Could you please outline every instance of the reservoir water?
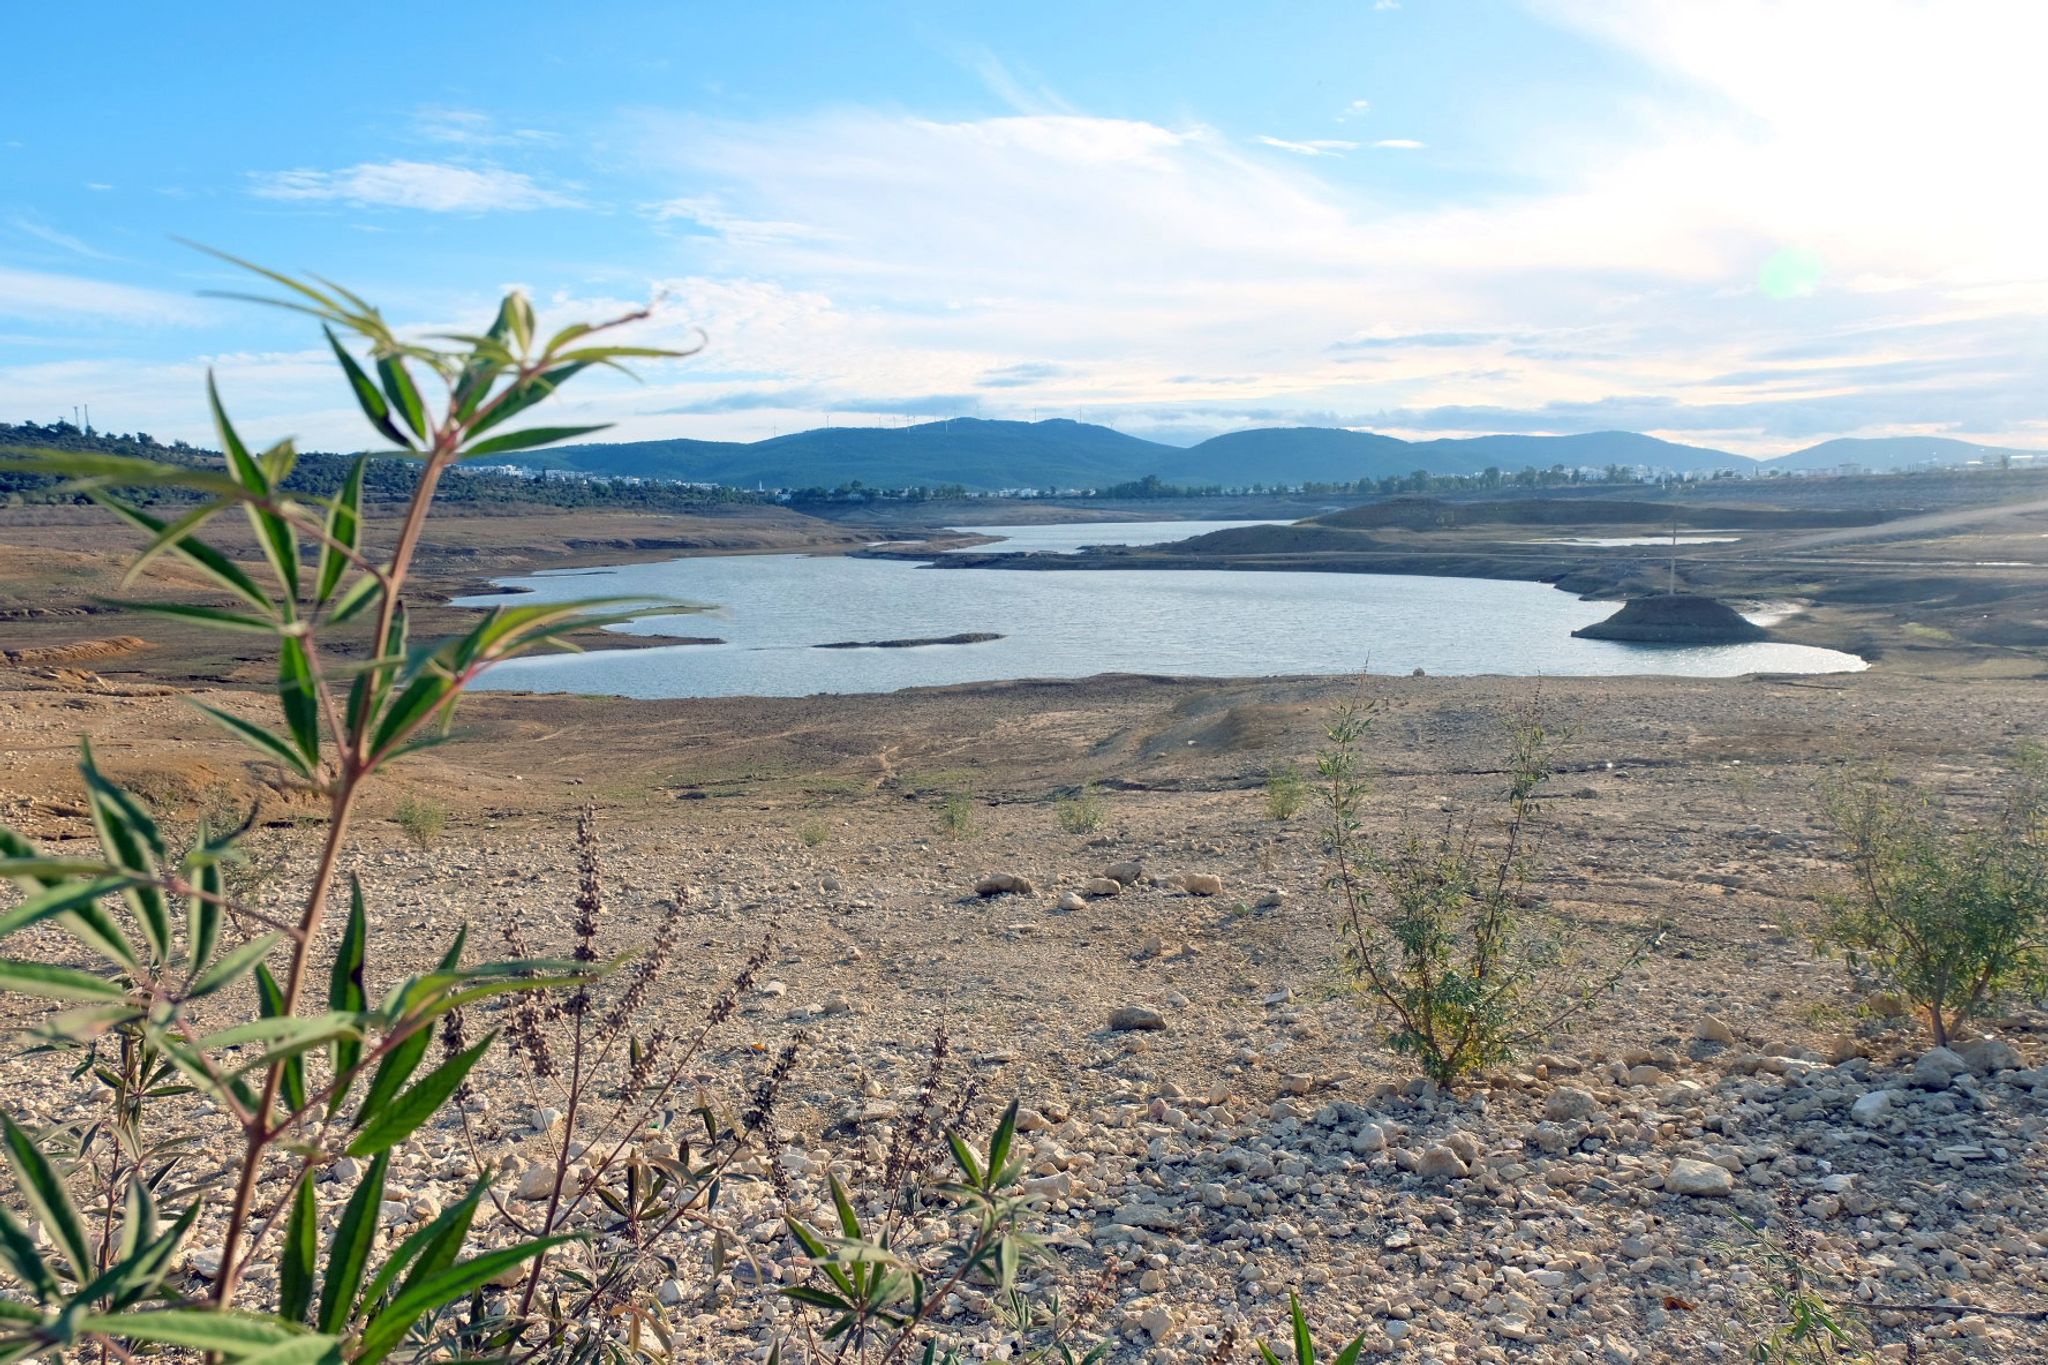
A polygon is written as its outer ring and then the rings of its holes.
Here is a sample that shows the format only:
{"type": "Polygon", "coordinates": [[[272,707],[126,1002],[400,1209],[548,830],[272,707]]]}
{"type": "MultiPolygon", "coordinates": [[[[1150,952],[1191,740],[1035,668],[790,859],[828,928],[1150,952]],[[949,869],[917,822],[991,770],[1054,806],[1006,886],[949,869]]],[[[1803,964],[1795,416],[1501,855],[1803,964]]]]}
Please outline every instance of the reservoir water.
{"type": "MultiPolygon", "coordinates": [[[[616,629],[632,634],[719,637],[724,643],[548,655],[512,661],[485,674],[481,686],[503,689],[617,694],[640,698],[885,692],[907,687],[1024,678],[1071,678],[1111,672],[1227,677],[1425,670],[1434,674],[1733,676],[1750,672],[1817,673],[1862,669],[1854,655],[1800,645],[1651,646],[1577,639],[1570,632],[1613,613],[1612,602],[1588,602],[1539,583],[1425,576],[1208,570],[1033,571],[929,568],[917,562],[800,555],[743,555],[548,572],[497,581],[523,595],[462,598],[465,607],[614,596],[704,605],[697,613],[655,609],[616,629]],[[902,648],[819,649],[834,643],[936,638],[968,633],[997,633],[999,640],[902,648]]],[[[1154,534],[1155,524],[1099,524],[982,528],[1012,543],[988,548],[1060,551],[1154,534]]],[[[1219,525],[1180,522],[1157,539],[1178,539],[1219,525]]]]}

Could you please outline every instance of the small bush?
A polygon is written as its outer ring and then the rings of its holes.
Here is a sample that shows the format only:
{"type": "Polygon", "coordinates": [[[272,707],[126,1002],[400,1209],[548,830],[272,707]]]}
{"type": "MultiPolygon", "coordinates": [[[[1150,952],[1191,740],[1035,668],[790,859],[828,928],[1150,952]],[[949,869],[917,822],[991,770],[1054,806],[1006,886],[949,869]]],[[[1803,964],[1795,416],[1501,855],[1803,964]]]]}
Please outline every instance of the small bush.
{"type": "Polygon", "coordinates": [[[940,830],[952,837],[962,839],[970,837],[974,831],[973,801],[966,792],[953,792],[944,797],[939,808],[938,823],[940,830]]]}
{"type": "Polygon", "coordinates": [[[1309,784],[1299,768],[1291,762],[1277,765],[1269,771],[1265,786],[1266,809],[1269,818],[1277,822],[1290,821],[1306,805],[1311,794],[1309,784]]]}
{"type": "Polygon", "coordinates": [[[805,846],[815,848],[827,842],[830,837],[830,827],[824,819],[814,817],[801,822],[796,829],[797,836],[805,846]]]}
{"type": "Polygon", "coordinates": [[[1748,1242],[1733,1249],[1756,1269],[1763,1300],[1750,1314],[1758,1334],[1749,1346],[1746,1358],[1758,1365],[1852,1365],[1874,1359],[1861,1348],[1869,1338],[1868,1327],[1850,1304],[1843,1286],[1832,1284],[1819,1267],[1814,1236],[1794,1229],[1781,1235],[1737,1215],[1736,1220],[1748,1235],[1748,1242]]]}
{"type": "Polygon", "coordinates": [[[446,806],[430,798],[409,794],[399,801],[393,812],[393,820],[417,849],[424,852],[435,843],[445,829],[449,813],[446,806]]]}
{"type": "Polygon", "coordinates": [[[1917,1006],[1927,1019],[1936,1045],[1947,1045],[1954,1028],[2002,997],[2048,980],[2048,844],[2042,837],[2048,816],[2048,763],[2038,751],[2024,754],[2004,784],[1997,810],[1976,821],[1961,821],[1930,795],[1874,771],[1845,776],[1823,785],[1823,807],[1848,859],[1847,886],[1825,897],[1818,935],[1824,946],[1844,951],[1851,967],[1917,1006]]]}
{"type": "Polygon", "coordinates": [[[1369,709],[1353,703],[1339,710],[1317,764],[1332,885],[1339,892],[1344,965],[1358,990],[1394,1015],[1390,1046],[1415,1059],[1427,1077],[1445,1086],[1508,1060],[1608,987],[1655,942],[1647,937],[1619,964],[1593,978],[1561,950],[1561,928],[1528,901],[1526,861],[1541,812],[1541,790],[1551,774],[1561,740],[1533,710],[1509,723],[1505,809],[1497,834],[1450,815],[1433,833],[1410,832],[1387,853],[1367,848],[1360,829],[1366,786],[1359,750],[1373,720],[1369,709]]]}
{"type": "Polygon", "coordinates": [[[1109,813],[1107,800],[1091,782],[1085,785],[1073,796],[1061,798],[1056,802],[1055,813],[1059,827],[1066,833],[1078,835],[1092,834],[1102,829],[1107,822],[1109,813]]]}

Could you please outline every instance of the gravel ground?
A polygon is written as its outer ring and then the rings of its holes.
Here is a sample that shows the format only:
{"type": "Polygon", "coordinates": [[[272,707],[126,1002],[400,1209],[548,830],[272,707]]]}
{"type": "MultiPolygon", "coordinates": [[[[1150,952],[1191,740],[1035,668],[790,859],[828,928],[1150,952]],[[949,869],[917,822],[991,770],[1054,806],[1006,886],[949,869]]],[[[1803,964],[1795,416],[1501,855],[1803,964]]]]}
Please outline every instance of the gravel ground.
{"type": "MultiPolygon", "coordinates": [[[[686,1079],[733,1111],[791,1036],[809,1035],[776,1120],[798,1210],[816,1220],[826,1170],[858,1179],[916,1103],[937,1027],[950,1034],[952,1078],[975,1083],[981,1127],[1013,1096],[1029,1108],[1024,1145],[1074,1302],[1103,1287],[1095,1325],[1127,1360],[1206,1361],[1223,1329],[1275,1339],[1290,1288],[1302,1292],[1326,1338],[1363,1330],[1370,1350],[1420,1360],[1646,1361],[1742,1358],[1766,1294],[1737,1214],[1791,1228],[1847,1300],[2028,1310],[2048,1304],[2048,1016],[2021,1008],[1949,1058],[1816,954],[1801,927],[1834,864],[1811,816],[1813,781],[1827,762],[1872,752],[1965,801],[1986,790],[1997,755],[2035,730],[2040,683],[1937,684],[1865,674],[1826,685],[1626,679],[1544,683],[1552,719],[1575,730],[1570,769],[1555,780],[1533,879],[1596,960],[1667,924],[1661,950],[1536,1053],[1457,1097],[1418,1087],[1384,1045],[1385,1025],[1341,990],[1320,846],[1309,818],[1270,820],[1259,783],[1272,762],[1305,759],[1341,682],[1175,683],[1135,680],[779,702],[617,704],[493,697],[472,712],[482,742],[443,750],[391,781],[451,805],[449,832],[423,854],[374,817],[350,854],[375,914],[371,989],[427,964],[463,921],[484,950],[507,919],[541,952],[566,945],[576,880],[571,812],[594,798],[608,894],[601,944],[622,951],[670,926],[674,957],[641,1027],[691,1028],[773,925],[777,947],[686,1079]],[[1055,800],[1085,780],[1100,781],[1107,822],[1090,835],[1060,829],[1055,800]],[[972,833],[941,832],[939,799],[972,790],[972,833]],[[1143,865],[1116,896],[1080,893],[1122,862],[1143,865]],[[1111,1030],[1122,1009],[1154,1011],[1163,1029],[1111,1030]],[[1029,881],[1030,892],[976,895],[992,874],[1029,881]]],[[[169,696],[130,695],[71,673],[6,694],[0,792],[6,816],[59,849],[87,833],[61,765],[78,729],[98,733],[116,771],[236,777],[241,764],[169,696]]],[[[1498,712],[1531,690],[1511,680],[1376,680],[1374,836],[1486,809],[1498,784],[1498,712]]],[[[667,1308],[678,1359],[758,1358],[790,1317],[770,1291],[803,1272],[766,1179],[730,1181],[717,1221],[681,1241],[667,1308]]],[[[385,1208],[394,1236],[458,1196],[477,1153],[506,1167],[508,1184],[551,1157],[562,1096],[509,1055],[494,1058],[462,1123],[423,1131],[400,1155],[385,1208]]],[[[2048,1332],[2039,1320],[1870,1308],[1888,1358],[2034,1361],[2048,1332]]],[[[43,1122],[80,1115],[84,1095],[49,1058],[10,1057],[0,1080],[11,1108],[43,1122]]],[[[982,1355],[1008,1349],[964,1302],[941,1314],[982,1355]]],[[[298,860],[313,831],[285,827],[265,835],[298,860]]],[[[15,949],[62,956],[62,939],[36,930],[15,949]]],[[[322,1187],[331,1217],[348,1183],[322,1187]]]]}

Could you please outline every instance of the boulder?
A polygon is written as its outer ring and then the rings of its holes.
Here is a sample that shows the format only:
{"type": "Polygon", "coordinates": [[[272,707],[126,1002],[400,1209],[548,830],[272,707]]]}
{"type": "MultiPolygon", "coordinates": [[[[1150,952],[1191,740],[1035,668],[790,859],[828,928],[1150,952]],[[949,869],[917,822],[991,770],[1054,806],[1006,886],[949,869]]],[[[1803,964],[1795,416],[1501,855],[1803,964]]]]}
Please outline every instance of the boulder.
{"type": "Polygon", "coordinates": [[[1204,897],[1219,895],[1223,889],[1221,878],[1213,874],[1197,873],[1187,873],[1181,879],[1182,889],[1189,895],[1204,897]]]}
{"type": "Polygon", "coordinates": [[[1931,1090],[1946,1090],[1957,1076],[1968,1073],[1971,1069],[1967,1061],[1950,1048],[1937,1046],[1924,1053],[1915,1064],[1910,1077],[1912,1084],[1919,1088],[1931,1090]]]}
{"type": "Polygon", "coordinates": [[[1160,1031],[1167,1028],[1166,1020],[1160,1012],[1144,1006],[1126,1006],[1114,1010],[1109,1017],[1108,1026],[1112,1031],[1160,1031]]]}
{"type": "Polygon", "coordinates": [[[1670,1193],[1694,1197],[1725,1197],[1732,1192],[1734,1181],[1733,1174],[1723,1167],[1710,1162],[1687,1158],[1674,1159],[1665,1177],[1664,1188],[1670,1193]]]}
{"type": "Polygon", "coordinates": [[[1415,1163],[1415,1172],[1427,1179],[1444,1180],[1466,1177],[1470,1172],[1466,1162],[1451,1146],[1438,1144],[1425,1149],[1415,1163]]]}
{"type": "Polygon", "coordinates": [[[2002,1040],[1988,1035],[1958,1043],[1953,1050],[1974,1075],[1987,1076],[1999,1071],[2021,1069],[2024,1064],[2015,1049],[2002,1040]]]}
{"type": "Polygon", "coordinates": [[[975,894],[985,898],[1007,894],[1030,895],[1036,890],[1028,879],[1012,873],[993,873],[982,877],[975,885],[975,894]]]}
{"type": "Polygon", "coordinates": [[[1590,1092],[1578,1087],[1562,1086],[1554,1090],[1546,1100],[1544,1110],[1545,1119],[1558,1123],[1587,1121],[1599,1110],[1598,1101],[1590,1092]]]}
{"type": "Polygon", "coordinates": [[[1116,862],[1105,869],[1104,876],[1127,886],[1139,881],[1143,875],[1143,864],[1135,859],[1116,862]]]}
{"type": "Polygon", "coordinates": [[[1114,897],[1121,893],[1124,884],[1116,879],[1108,877],[1101,877],[1088,880],[1081,889],[1085,896],[1096,898],[1114,897]]]}

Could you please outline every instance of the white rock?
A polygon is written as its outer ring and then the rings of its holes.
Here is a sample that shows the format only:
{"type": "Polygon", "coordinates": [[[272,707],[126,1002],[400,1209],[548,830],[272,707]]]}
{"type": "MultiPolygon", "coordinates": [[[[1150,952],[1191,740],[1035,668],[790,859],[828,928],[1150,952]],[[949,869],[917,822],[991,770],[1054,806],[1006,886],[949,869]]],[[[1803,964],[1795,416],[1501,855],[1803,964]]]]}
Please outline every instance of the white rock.
{"type": "Polygon", "coordinates": [[[1709,1162],[1686,1158],[1676,1158],[1665,1176],[1664,1187],[1670,1193],[1696,1197],[1719,1197],[1728,1195],[1733,1189],[1733,1175],[1723,1167],[1709,1162]]]}
{"type": "Polygon", "coordinates": [[[1854,1122],[1866,1126],[1873,1126],[1884,1122],[1893,1108],[1893,1097],[1889,1091],[1879,1090],[1867,1093],[1858,1098],[1851,1107],[1851,1117],[1854,1122]]]}

